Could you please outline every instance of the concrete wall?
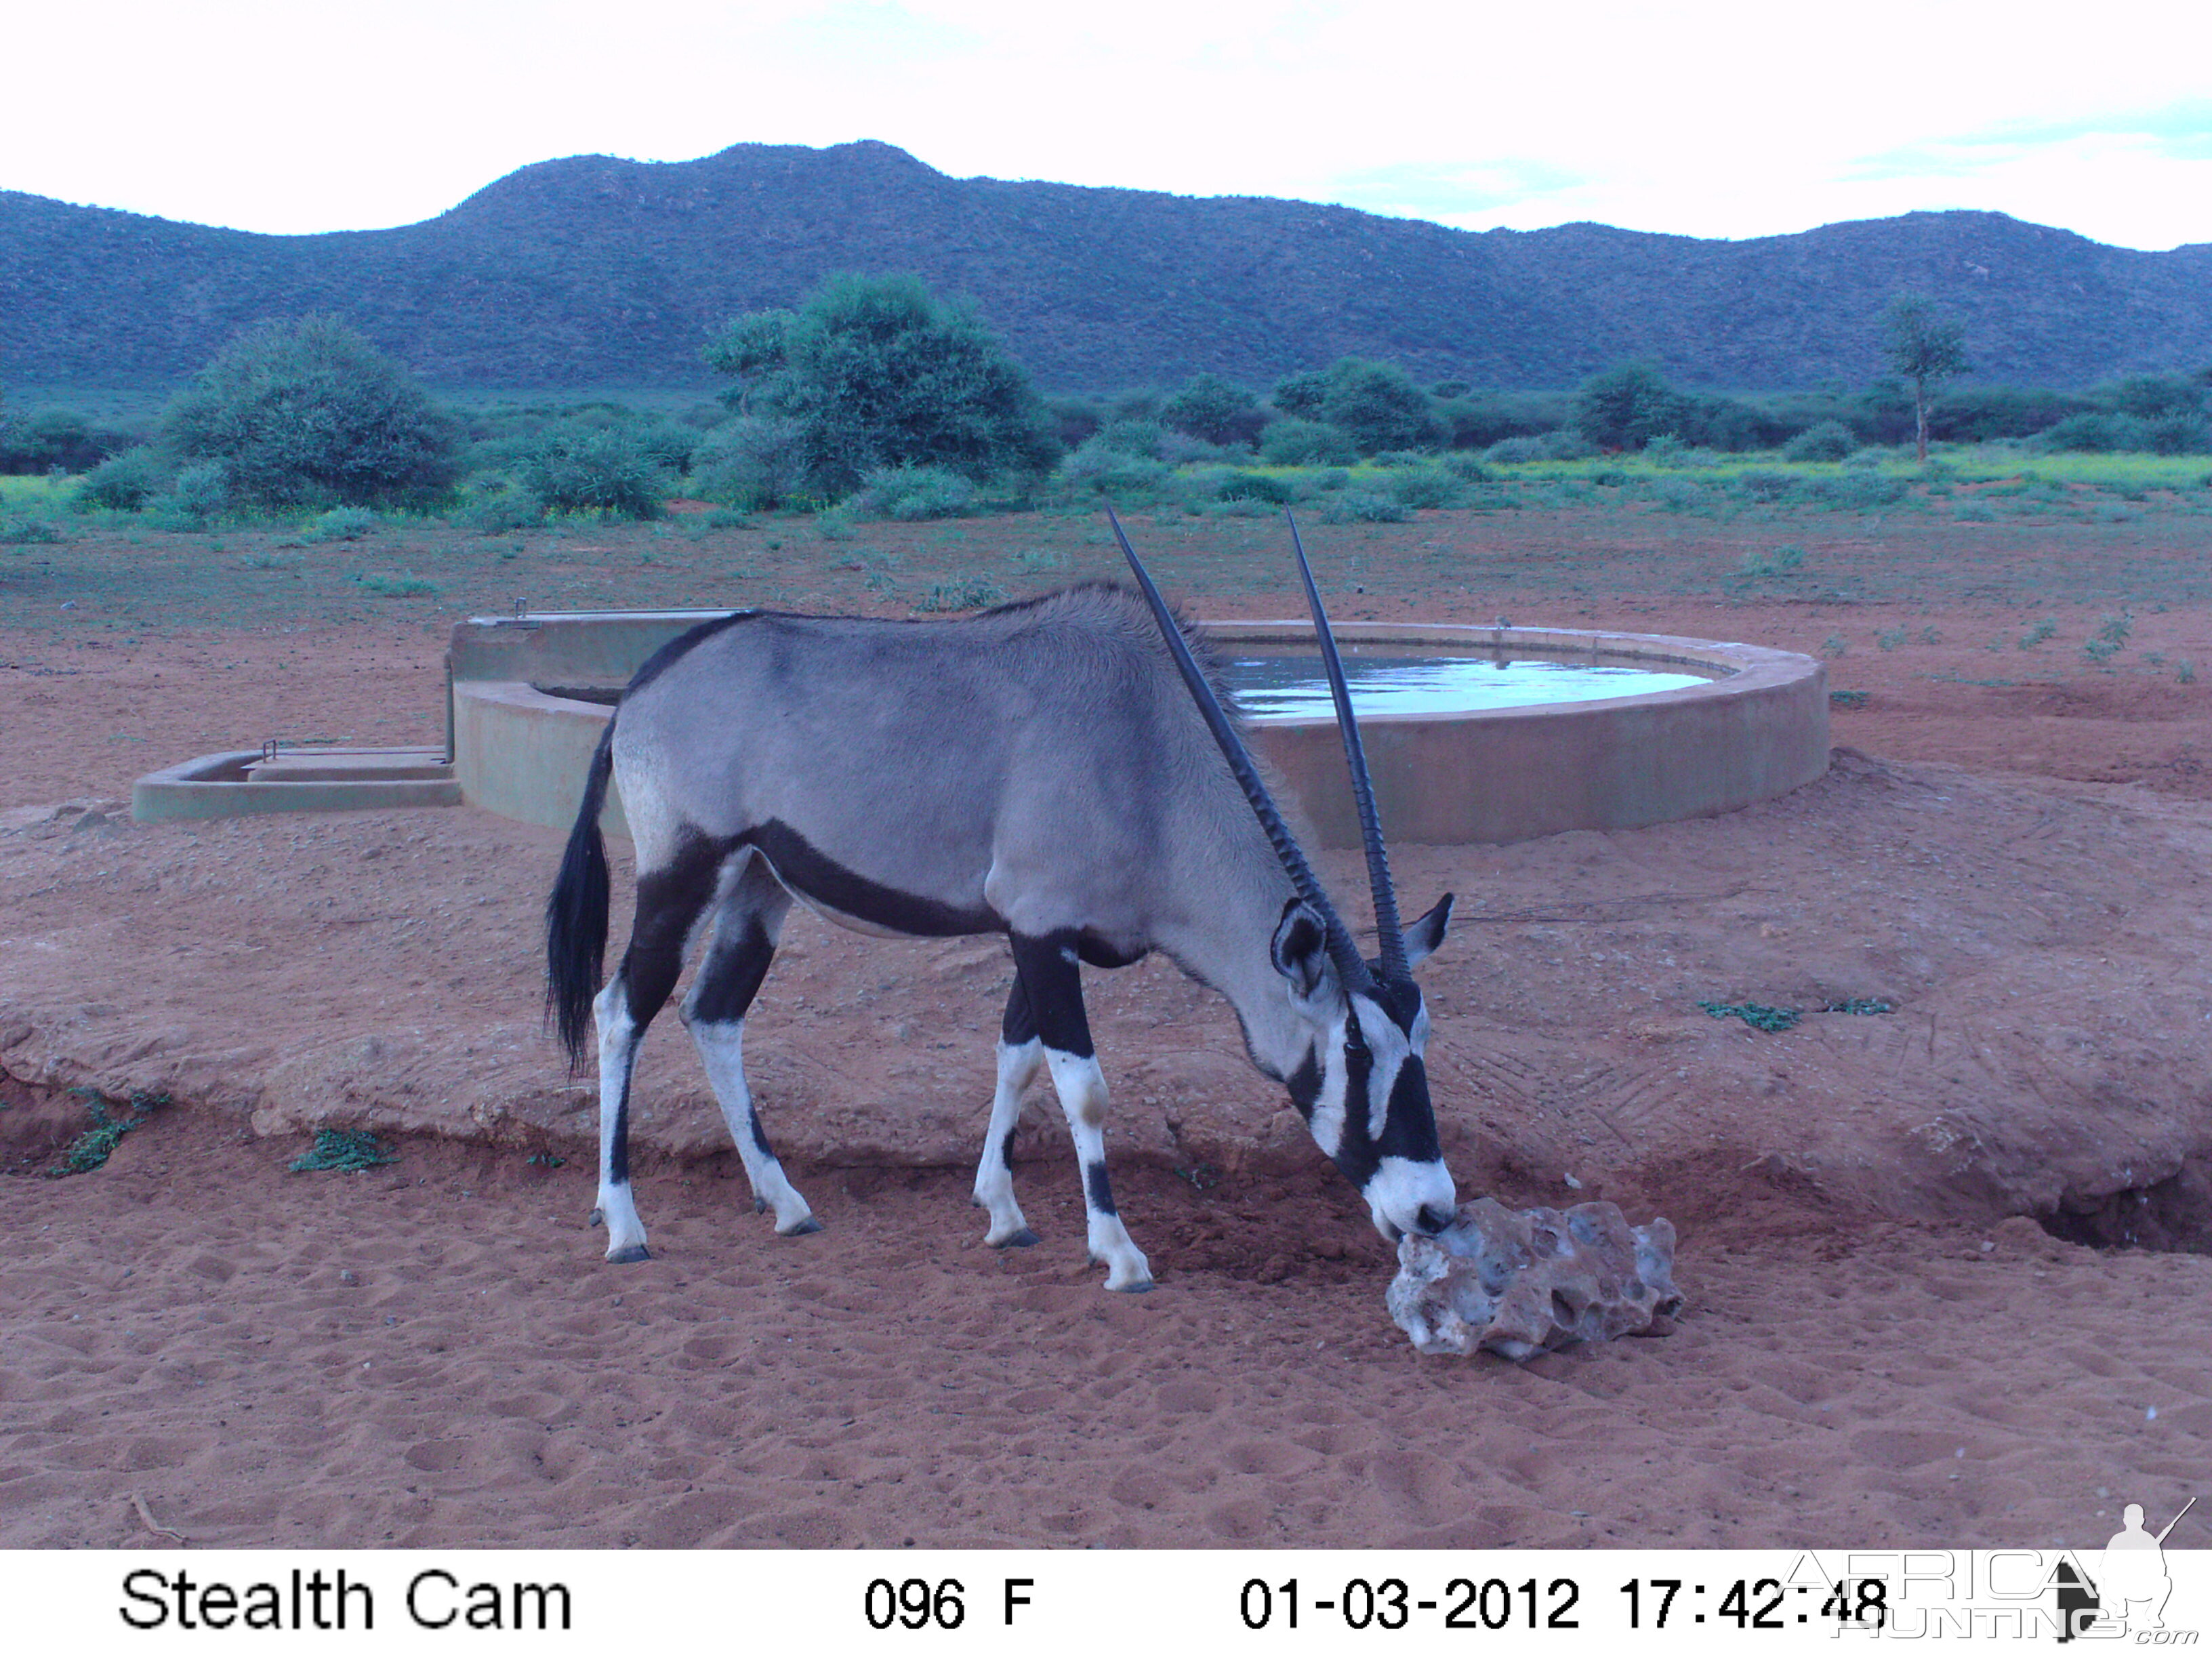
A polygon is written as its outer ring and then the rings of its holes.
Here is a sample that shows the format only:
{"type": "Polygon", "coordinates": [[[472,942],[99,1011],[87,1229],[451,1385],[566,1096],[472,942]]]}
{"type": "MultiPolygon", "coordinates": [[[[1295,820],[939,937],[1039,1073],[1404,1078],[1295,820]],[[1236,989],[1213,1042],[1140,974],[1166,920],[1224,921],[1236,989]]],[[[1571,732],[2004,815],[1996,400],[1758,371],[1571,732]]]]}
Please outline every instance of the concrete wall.
{"type": "MultiPolygon", "coordinates": [[[[1826,671],[1814,659],[1763,647],[1654,636],[1522,629],[1341,624],[1341,641],[1654,667],[1676,665],[1726,678],[1647,696],[1457,715],[1376,716],[1360,722],[1382,818],[1392,840],[1450,844],[1515,841],[1574,829],[1618,830],[1731,810],[1803,786],[1826,771],[1829,749],[1826,671]]],[[[608,708],[541,695],[528,684],[620,684],[659,644],[716,611],[501,619],[456,628],[453,696],[455,770],[465,800],[526,821],[565,828],[572,820],[608,708]]],[[[1359,844],[1340,742],[1332,720],[1255,720],[1248,740],[1327,847],[1359,844]]],[[[1308,623],[1224,623],[1205,630],[1225,647],[1312,647],[1308,623]]],[[[620,803],[611,801],[602,823],[621,834],[620,803]]]]}

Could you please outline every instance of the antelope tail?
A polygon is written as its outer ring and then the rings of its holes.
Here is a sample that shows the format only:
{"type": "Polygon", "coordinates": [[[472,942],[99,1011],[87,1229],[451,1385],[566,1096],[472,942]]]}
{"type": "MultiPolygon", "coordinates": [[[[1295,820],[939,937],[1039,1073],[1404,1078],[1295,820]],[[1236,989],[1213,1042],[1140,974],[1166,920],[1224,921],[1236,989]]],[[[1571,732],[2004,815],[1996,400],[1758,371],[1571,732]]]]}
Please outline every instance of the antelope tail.
{"type": "Polygon", "coordinates": [[[586,1035],[603,973],[610,904],[610,872],[599,822],[611,773],[615,718],[610,719],[590,764],[584,793],[546,908],[547,1011],[574,1072],[581,1068],[586,1035]]]}

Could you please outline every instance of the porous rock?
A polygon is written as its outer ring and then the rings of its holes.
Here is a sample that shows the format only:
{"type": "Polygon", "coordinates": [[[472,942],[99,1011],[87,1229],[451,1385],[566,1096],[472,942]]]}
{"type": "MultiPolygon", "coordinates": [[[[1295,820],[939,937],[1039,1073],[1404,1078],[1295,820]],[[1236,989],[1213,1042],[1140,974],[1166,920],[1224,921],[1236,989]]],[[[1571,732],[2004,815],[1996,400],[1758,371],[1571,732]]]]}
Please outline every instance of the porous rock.
{"type": "Polygon", "coordinates": [[[1602,1201],[1516,1212],[1486,1196],[1459,1206],[1455,1222],[1431,1238],[1407,1234],[1399,1243],[1400,1267],[1386,1298],[1391,1316],[1422,1353],[1468,1356],[1483,1348],[1516,1361],[1571,1342],[1604,1340],[1628,1334],[1662,1334],[1683,1299],[1672,1278],[1675,1231],[1664,1218],[1632,1228],[1617,1206],[1602,1201]]]}

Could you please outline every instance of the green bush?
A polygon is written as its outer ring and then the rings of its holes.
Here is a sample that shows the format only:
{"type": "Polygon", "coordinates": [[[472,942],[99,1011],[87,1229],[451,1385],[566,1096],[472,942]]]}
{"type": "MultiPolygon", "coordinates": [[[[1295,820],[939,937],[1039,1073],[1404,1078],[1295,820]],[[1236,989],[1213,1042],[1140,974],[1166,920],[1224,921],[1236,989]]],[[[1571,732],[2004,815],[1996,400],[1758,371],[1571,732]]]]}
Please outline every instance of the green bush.
{"type": "Polygon", "coordinates": [[[1270,423],[1261,435],[1258,449],[1260,459],[1274,465],[1348,465],[1358,459],[1358,449],[1348,435],[1332,425],[1300,417],[1287,417],[1270,423]]]}
{"type": "Polygon", "coordinates": [[[36,518],[20,517],[0,521],[0,544],[54,544],[64,539],[59,530],[49,520],[36,518]]]}
{"type": "Polygon", "coordinates": [[[878,469],[867,475],[852,503],[855,509],[869,517],[909,522],[960,516],[972,510],[975,490],[970,481],[945,468],[909,465],[878,469]]]}
{"type": "Polygon", "coordinates": [[[1167,438],[1167,430],[1160,422],[1148,418],[1128,418],[1112,421],[1103,426],[1086,443],[1097,448],[1139,459],[1155,460],[1163,459],[1163,448],[1167,438]]]}
{"type": "Polygon", "coordinates": [[[464,486],[461,504],[451,516],[455,522],[489,536],[544,524],[545,512],[544,502],[504,475],[489,475],[471,479],[464,486]]]}
{"type": "Polygon", "coordinates": [[[1867,511],[1896,504],[1905,498],[1910,489],[1905,480],[1870,472],[1858,472],[1809,480],[1806,486],[1807,493],[1824,505],[1844,510],[1867,511]]]}
{"type": "Polygon", "coordinates": [[[1522,465],[1547,458],[1542,437],[1532,434],[1523,434],[1501,439],[1489,445],[1483,453],[1483,459],[1491,465],[1522,465]]]}
{"type": "Polygon", "coordinates": [[[380,529],[384,521],[374,511],[357,507],[340,507],[321,514],[307,527],[303,539],[310,543],[321,543],[357,540],[380,529]]]}
{"type": "Polygon", "coordinates": [[[1167,427],[1217,446],[1252,442],[1266,421],[1256,395],[1213,374],[1200,374],[1161,402],[1158,420],[1167,427]]]}
{"type": "Polygon", "coordinates": [[[1402,469],[1392,472],[1389,483],[1389,494],[1401,506],[1414,509],[1433,509],[1451,506],[1460,495],[1460,481],[1443,466],[1431,465],[1402,469]]]}
{"type": "Polygon", "coordinates": [[[1931,401],[1929,411],[1929,437],[1950,442],[1979,443],[2001,438],[2030,438],[2070,415],[2088,411],[2093,405],[2081,396],[2040,388],[1990,385],[1948,389],[1931,401]]]}
{"type": "Polygon", "coordinates": [[[1572,395],[1571,407],[1573,428],[1591,444],[1601,449],[1638,450],[1662,433],[1680,433],[1689,412],[1686,400],[1669,386],[1653,364],[1639,361],[1623,364],[1586,379],[1572,395]]]}
{"type": "Polygon", "coordinates": [[[1058,453],[1045,410],[1024,370],[968,306],[941,301],[915,276],[866,276],[847,274],[830,277],[793,312],[764,312],[734,319],[706,351],[710,364],[745,380],[745,412],[780,415],[804,429],[810,488],[833,495],[844,494],[875,468],[905,464],[945,467],[974,479],[1042,471],[1058,453]]]}
{"type": "Polygon", "coordinates": [[[1322,517],[1328,523],[1367,522],[1402,522],[1412,517],[1410,508],[1395,500],[1370,490],[1349,489],[1332,497],[1323,507],[1322,517]]]}
{"type": "Polygon", "coordinates": [[[67,410],[46,409],[34,411],[10,421],[0,416],[0,475],[31,475],[54,472],[82,473],[130,447],[137,441],[125,432],[94,428],[84,416],[67,410]]]}
{"type": "Polygon", "coordinates": [[[198,530],[230,512],[234,501],[232,483],[228,467],[222,461],[206,461],[179,469],[167,491],[146,501],[146,510],[158,528],[171,530],[198,530]]]}
{"type": "Polygon", "coordinates": [[[1449,445],[1455,449],[1480,451],[1503,441],[1518,437],[1534,437],[1562,426],[1568,418],[1567,398],[1562,392],[1498,392],[1463,395],[1439,404],[1436,410],[1449,445]]]}
{"type": "MultiPolygon", "coordinates": [[[[1315,421],[1338,429],[1362,456],[1393,450],[1422,450],[1437,447],[1447,434],[1429,396],[1397,365],[1347,356],[1322,371],[1291,376],[1278,384],[1273,398],[1278,409],[1294,419],[1315,421]]],[[[1261,436],[1261,453],[1265,455],[1273,425],[1261,436]]]]}
{"type": "Polygon", "coordinates": [[[1103,434],[1085,442],[1063,460],[1054,476],[1060,483],[1081,493],[1110,496],[1118,500],[1146,498],[1167,486],[1173,471],[1163,462],[1129,453],[1100,440],[1103,434]]]}
{"type": "Polygon", "coordinates": [[[1006,603],[1009,595],[996,582],[973,577],[931,585],[914,607],[921,612],[939,612],[981,609],[1006,603]]]}
{"type": "Polygon", "coordinates": [[[1288,480],[1267,474],[1241,471],[1231,472],[1220,481],[1216,492],[1218,498],[1224,501],[1245,500],[1276,505],[1288,505],[1295,497],[1295,491],[1288,480]]]}
{"type": "Polygon", "coordinates": [[[179,463],[221,464],[231,498],[268,507],[422,505],[443,495],[459,475],[457,426],[401,368],[343,323],[326,316],[262,324],[231,342],[170,405],[161,419],[161,443],[179,463]]]}
{"type": "Polygon", "coordinates": [[[551,512],[593,513],[610,518],[645,520],[660,517],[673,480],[635,430],[625,428],[594,428],[566,422],[544,433],[518,462],[517,471],[520,485],[551,512]]]}
{"type": "Polygon", "coordinates": [[[751,511],[771,510],[807,492],[811,453],[805,426],[799,422],[774,416],[739,416],[708,433],[694,453],[690,487],[703,498],[751,511]]]}
{"type": "Polygon", "coordinates": [[[1835,462],[1844,460],[1859,447],[1856,435],[1839,421],[1829,420],[1819,423],[1796,434],[1784,446],[1784,458],[1793,462],[1835,462]]]}
{"type": "Polygon", "coordinates": [[[143,446],[109,458],[91,470],[78,486],[73,502],[81,510],[103,509],[131,512],[142,510],[151,498],[167,489],[173,473],[158,453],[150,447],[143,446]]]}

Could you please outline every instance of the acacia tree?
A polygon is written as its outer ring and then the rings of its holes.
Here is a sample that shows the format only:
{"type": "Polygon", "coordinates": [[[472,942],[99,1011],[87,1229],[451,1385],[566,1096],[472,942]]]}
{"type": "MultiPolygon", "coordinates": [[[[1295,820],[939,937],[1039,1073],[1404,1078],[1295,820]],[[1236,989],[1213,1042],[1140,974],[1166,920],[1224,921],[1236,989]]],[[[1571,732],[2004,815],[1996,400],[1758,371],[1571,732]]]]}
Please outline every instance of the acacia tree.
{"type": "Polygon", "coordinates": [[[1571,424],[1591,444],[1606,450],[1638,450],[1665,433],[1680,435],[1690,412],[1686,400],[1668,383],[1655,363],[1637,359],[1588,377],[1573,393],[1570,404],[1571,424]]]}
{"type": "Polygon", "coordinates": [[[899,465],[937,465],[975,478],[1048,466],[1056,452],[1045,410],[1024,370],[967,304],[940,301],[917,277],[831,276],[794,310],[748,313],[728,322],[704,350],[709,364],[744,381],[738,403],[746,416],[776,417],[795,424],[802,436],[807,474],[815,487],[842,495],[872,469],[899,465]]]}
{"type": "Polygon", "coordinates": [[[1912,383],[1915,413],[1917,458],[1924,464],[1928,452],[1927,411],[1931,393],[1944,381],[1969,367],[1962,345],[1963,322],[1936,316],[1932,301],[1924,295],[1908,291],[1893,297],[1884,314],[1886,355],[1893,371],[1912,383]]]}
{"type": "Polygon", "coordinates": [[[163,444],[176,461],[221,465],[228,492],[236,498],[272,507],[422,504],[447,490],[459,474],[457,427],[401,368],[335,317],[311,316],[260,323],[227,345],[169,405],[161,422],[163,444]]]}

